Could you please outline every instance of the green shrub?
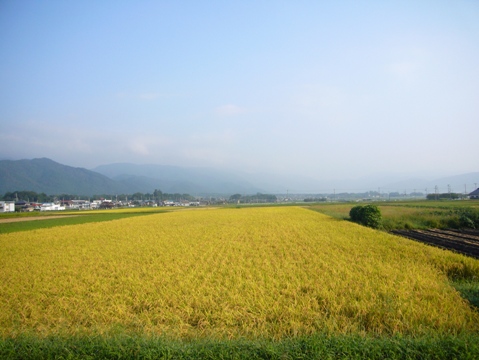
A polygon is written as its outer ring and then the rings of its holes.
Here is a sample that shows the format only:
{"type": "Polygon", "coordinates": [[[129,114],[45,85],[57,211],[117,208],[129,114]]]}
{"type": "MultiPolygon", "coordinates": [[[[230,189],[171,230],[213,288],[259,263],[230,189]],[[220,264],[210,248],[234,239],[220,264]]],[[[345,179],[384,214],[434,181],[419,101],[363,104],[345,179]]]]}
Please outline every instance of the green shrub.
{"type": "Polygon", "coordinates": [[[478,212],[473,210],[474,209],[461,209],[458,211],[459,215],[459,226],[462,228],[470,228],[474,229],[479,227],[479,214],[478,212]]]}
{"type": "Polygon", "coordinates": [[[362,206],[356,206],[351,209],[349,214],[352,221],[356,222],[360,222],[361,217],[360,213],[361,213],[362,206]]]}
{"type": "Polygon", "coordinates": [[[374,205],[367,205],[365,206],[364,206],[361,212],[362,217],[361,222],[366,226],[373,228],[378,228],[380,227],[382,218],[381,213],[378,207],[374,205]]]}
{"type": "Polygon", "coordinates": [[[363,206],[357,206],[353,207],[350,211],[350,217],[352,221],[362,224],[362,225],[377,229],[381,226],[382,217],[380,211],[378,207],[374,205],[367,205],[363,206]]]}

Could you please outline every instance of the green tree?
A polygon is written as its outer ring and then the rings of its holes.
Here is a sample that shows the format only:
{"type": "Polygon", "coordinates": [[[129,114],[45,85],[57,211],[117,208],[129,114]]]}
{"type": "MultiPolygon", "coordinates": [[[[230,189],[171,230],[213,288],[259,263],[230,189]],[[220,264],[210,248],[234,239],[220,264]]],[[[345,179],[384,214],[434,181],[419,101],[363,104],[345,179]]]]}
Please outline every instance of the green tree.
{"type": "Polygon", "coordinates": [[[367,205],[363,206],[357,206],[353,207],[350,211],[350,217],[352,221],[362,224],[362,225],[377,229],[381,226],[382,218],[381,213],[379,209],[376,205],[367,205]]]}
{"type": "Polygon", "coordinates": [[[235,195],[231,195],[229,199],[229,201],[234,202],[236,202],[241,199],[241,194],[233,194],[235,195]]]}
{"type": "Polygon", "coordinates": [[[156,201],[159,202],[157,201],[162,201],[163,199],[163,194],[161,190],[159,190],[155,189],[153,193],[154,196],[156,201]]]}
{"type": "Polygon", "coordinates": [[[49,196],[44,193],[39,194],[35,192],[31,191],[15,191],[13,192],[8,192],[4,194],[3,199],[3,200],[8,201],[15,201],[16,199],[31,202],[49,202],[53,200],[53,196],[49,196]]]}
{"type": "Polygon", "coordinates": [[[349,215],[350,215],[351,220],[355,222],[360,222],[361,215],[360,214],[362,207],[363,206],[354,206],[350,211],[349,215]]]}

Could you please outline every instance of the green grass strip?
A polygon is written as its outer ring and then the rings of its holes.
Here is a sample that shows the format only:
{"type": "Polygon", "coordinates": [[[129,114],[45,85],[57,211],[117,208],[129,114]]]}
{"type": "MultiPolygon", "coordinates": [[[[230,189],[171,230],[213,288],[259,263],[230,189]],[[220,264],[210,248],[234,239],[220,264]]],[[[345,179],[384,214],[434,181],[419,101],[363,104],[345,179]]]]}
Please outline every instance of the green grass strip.
{"type": "Polygon", "coordinates": [[[469,301],[471,305],[479,309],[479,280],[477,279],[459,280],[451,282],[452,286],[460,293],[462,297],[469,301]]]}
{"type": "Polygon", "coordinates": [[[51,228],[59,226],[83,224],[85,223],[109,221],[138,216],[143,216],[167,211],[145,212],[100,213],[67,217],[55,218],[52,216],[45,216],[45,219],[39,220],[25,221],[5,223],[0,223],[0,234],[4,234],[8,233],[33,230],[47,228],[51,228]]]}
{"type": "Polygon", "coordinates": [[[38,338],[30,336],[0,340],[0,358],[5,359],[367,359],[477,359],[479,355],[479,336],[468,334],[455,337],[451,336],[418,338],[374,338],[355,336],[332,336],[322,335],[277,341],[263,340],[233,340],[225,341],[208,339],[184,341],[121,334],[113,337],[78,337],[64,338],[60,337],[38,338]]]}

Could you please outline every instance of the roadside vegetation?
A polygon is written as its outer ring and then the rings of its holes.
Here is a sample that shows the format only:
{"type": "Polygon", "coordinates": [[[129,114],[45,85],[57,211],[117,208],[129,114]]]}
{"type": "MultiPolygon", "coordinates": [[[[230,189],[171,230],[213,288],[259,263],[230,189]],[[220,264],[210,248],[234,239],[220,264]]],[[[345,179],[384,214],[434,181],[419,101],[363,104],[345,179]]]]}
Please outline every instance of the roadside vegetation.
{"type": "Polygon", "coordinates": [[[94,222],[0,235],[0,259],[2,263],[0,297],[0,358],[162,357],[167,358],[289,358],[310,357],[333,358],[475,358],[479,353],[479,313],[473,304],[479,273],[479,260],[427,246],[392,235],[296,207],[277,207],[203,208],[119,219],[100,223],[94,222]],[[453,285],[462,284],[462,291],[453,285]]]}
{"type": "Polygon", "coordinates": [[[389,337],[366,337],[355,335],[343,335],[331,336],[320,334],[306,337],[290,338],[274,341],[263,339],[252,340],[244,339],[233,339],[225,340],[213,339],[175,340],[162,337],[146,337],[140,334],[128,334],[122,333],[117,335],[80,337],[82,336],[40,338],[26,335],[15,339],[0,340],[0,356],[4,359],[164,359],[186,360],[207,359],[283,360],[288,359],[407,359],[429,360],[456,359],[476,359],[479,352],[479,346],[475,335],[411,338],[401,336],[389,337]]]}

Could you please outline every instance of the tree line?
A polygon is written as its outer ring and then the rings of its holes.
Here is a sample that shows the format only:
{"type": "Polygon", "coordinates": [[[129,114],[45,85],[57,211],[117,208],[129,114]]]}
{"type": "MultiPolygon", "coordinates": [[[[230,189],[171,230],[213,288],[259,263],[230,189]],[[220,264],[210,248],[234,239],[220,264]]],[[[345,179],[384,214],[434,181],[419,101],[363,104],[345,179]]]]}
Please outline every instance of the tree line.
{"type": "Polygon", "coordinates": [[[160,190],[156,189],[151,193],[144,193],[138,192],[131,194],[120,194],[116,195],[108,194],[100,194],[92,196],[82,196],[70,194],[66,194],[48,195],[44,193],[37,193],[33,191],[19,191],[7,192],[2,196],[0,196],[1,200],[6,201],[22,201],[43,203],[64,200],[97,200],[106,199],[126,201],[130,200],[135,201],[152,200],[158,202],[168,200],[177,200],[175,201],[183,200],[192,201],[196,199],[189,194],[171,193],[164,193],[160,190]]]}
{"type": "Polygon", "coordinates": [[[431,193],[426,196],[427,200],[451,200],[462,199],[467,197],[467,195],[458,193],[442,193],[434,194],[436,193],[431,193]]]}
{"type": "Polygon", "coordinates": [[[247,195],[235,194],[230,196],[229,201],[229,202],[236,203],[270,203],[278,201],[276,196],[271,194],[266,194],[258,193],[255,195],[247,195]]]}

